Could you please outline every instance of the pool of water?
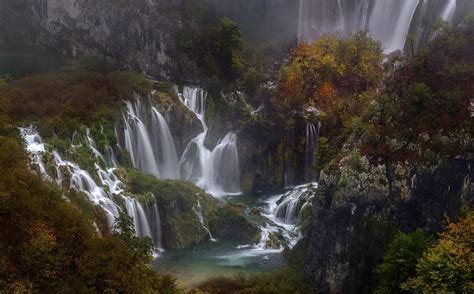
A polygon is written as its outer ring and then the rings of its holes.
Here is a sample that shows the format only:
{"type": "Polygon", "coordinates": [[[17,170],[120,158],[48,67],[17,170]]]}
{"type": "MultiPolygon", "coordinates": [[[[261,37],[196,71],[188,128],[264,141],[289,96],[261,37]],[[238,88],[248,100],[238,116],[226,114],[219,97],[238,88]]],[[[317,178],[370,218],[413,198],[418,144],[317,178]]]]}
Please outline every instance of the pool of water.
{"type": "MultiPolygon", "coordinates": [[[[204,244],[200,244],[188,249],[182,250],[171,250],[160,253],[158,257],[154,259],[152,265],[158,272],[169,274],[177,278],[178,285],[188,288],[188,289],[210,278],[222,276],[232,276],[240,272],[247,273],[257,273],[268,272],[274,269],[285,265],[285,260],[282,254],[283,248],[277,249],[266,249],[264,244],[242,244],[225,240],[218,240],[214,242],[209,241],[204,244]]],[[[255,217],[248,213],[247,218],[262,227],[262,236],[267,231],[284,230],[283,236],[295,239],[295,236],[290,236],[292,226],[288,226],[278,223],[278,221],[265,213],[269,205],[268,200],[275,201],[280,198],[274,194],[272,195],[262,195],[244,194],[237,196],[220,197],[220,200],[224,202],[245,204],[248,208],[257,207],[261,212],[263,216],[255,217]]]]}
{"type": "Polygon", "coordinates": [[[275,268],[285,265],[285,261],[280,250],[263,249],[219,240],[217,241],[195,246],[194,248],[183,250],[177,250],[162,252],[153,262],[153,266],[158,272],[163,273],[170,274],[176,277],[179,285],[188,288],[196,285],[210,278],[222,276],[232,276],[240,272],[247,273],[251,273],[268,272],[275,268]]]}

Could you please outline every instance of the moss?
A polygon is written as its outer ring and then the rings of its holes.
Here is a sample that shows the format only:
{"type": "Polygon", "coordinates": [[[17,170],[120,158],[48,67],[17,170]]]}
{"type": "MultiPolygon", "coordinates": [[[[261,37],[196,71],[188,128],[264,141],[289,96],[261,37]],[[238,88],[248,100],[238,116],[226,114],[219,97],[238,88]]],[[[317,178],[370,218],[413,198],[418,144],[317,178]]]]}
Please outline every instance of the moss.
{"type": "Polygon", "coordinates": [[[192,184],[178,180],[160,180],[155,177],[133,169],[128,169],[118,172],[125,182],[130,194],[136,195],[144,203],[156,202],[160,210],[164,239],[164,245],[169,248],[184,248],[202,242],[207,241],[209,237],[207,232],[199,221],[197,204],[199,199],[204,219],[204,224],[216,238],[237,239],[252,242],[258,241],[259,228],[242,216],[244,208],[239,205],[227,205],[222,208],[217,200],[192,184]]]}
{"type": "Polygon", "coordinates": [[[73,190],[72,190],[67,193],[68,198],[75,207],[77,207],[86,218],[94,222],[99,230],[103,235],[109,233],[108,226],[107,217],[105,211],[101,207],[90,202],[87,197],[84,193],[79,193],[73,190]]]}
{"type": "Polygon", "coordinates": [[[101,182],[96,174],[96,163],[103,166],[103,162],[96,157],[88,146],[82,146],[74,147],[70,149],[67,155],[68,159],[78,164],[80,168],[85,170],[93,177],[96,182],[101,182]]]}

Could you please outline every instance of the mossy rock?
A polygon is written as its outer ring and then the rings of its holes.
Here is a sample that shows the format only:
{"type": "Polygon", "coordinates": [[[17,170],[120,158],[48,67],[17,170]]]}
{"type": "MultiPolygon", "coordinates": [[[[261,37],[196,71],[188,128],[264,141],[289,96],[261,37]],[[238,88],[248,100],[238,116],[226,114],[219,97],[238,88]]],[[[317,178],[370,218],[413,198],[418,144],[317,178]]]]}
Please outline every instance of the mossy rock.
{"type": "MultiPolygon", "coordinates": [[[[185,248],[209,240],[209,235],[204,226],[208,228],[215,238],[236,239],[248,242],[258,240],[259,228],[242,216],[243,209],[234,205],[221,207],[220,202],[201,189],[189,183],[179,180],[161,180],[133,169],[129,169],[120,172],[126,184],[129,193],[137,196],[140,201],[147,195],[152,194],[160,210],[164,247],[174,249],[185,248]],[[198,215],[198,199],[203,215],[204,227],[200,222],[198,215]]],[[[151,205],[148,195],[145,206],[151,205]]]]}

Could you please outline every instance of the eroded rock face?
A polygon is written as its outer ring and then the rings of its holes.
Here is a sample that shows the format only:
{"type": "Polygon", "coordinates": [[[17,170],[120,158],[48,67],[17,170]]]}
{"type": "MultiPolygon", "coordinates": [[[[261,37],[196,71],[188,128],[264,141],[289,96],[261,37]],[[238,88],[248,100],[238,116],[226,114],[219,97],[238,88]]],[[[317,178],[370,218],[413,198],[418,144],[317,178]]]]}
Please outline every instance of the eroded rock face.
{"type": "Polygon", "coordinates": [[[172,61],[172,57],[174,43],[171,33],[178,23],[169,17],[169,12],[181,1],[135,0],[132,6],[129,1],[119,0],[102,0],[98,1],[88,0],[4,0],[0,5],[0,14],[2,18],[0,32],[0,46],[4,47],[29,46],[38,49],[52,50],[66,56],[75,57],[94,55],[104,56],[107,61],[126,69],[132,69],[142,71],[150,75],[164,77],[170,77],[177,72],[176,63],[172,61]]]}
{"type": "Polygon", "coordinates": [[[430,233],[436,233],[442,230],[445,216],[456,218],[463,204],[472,204],[474,196],[472,188],[473,174],[470,167],[474,163],[472,159],[451,159],[441,164],[435,169],[424,169],[417,172],[415,176],[409,179],[408,192],[399,189],[392,199],[381,192],[370,190],[369,194],[359,191],[342,198],[337,196],[340,188],[333,183],[321,182],[318,200],[314,205],[313,220],[307,239],[308,246],[305,267],[305,275],[321,293],[369,293],[374,285],[374,270],[384,253],[392,233],[397,228],[409,233],[419,227],[430,233]]]}

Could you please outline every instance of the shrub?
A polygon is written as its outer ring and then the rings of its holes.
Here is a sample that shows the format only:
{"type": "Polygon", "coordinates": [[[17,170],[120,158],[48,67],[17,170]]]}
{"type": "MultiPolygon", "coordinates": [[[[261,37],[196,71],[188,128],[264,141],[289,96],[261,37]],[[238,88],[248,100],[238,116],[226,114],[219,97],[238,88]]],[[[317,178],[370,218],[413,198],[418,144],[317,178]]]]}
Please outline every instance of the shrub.
{"type": "Polygon", "coordinates": [[[406,234],[401,232],[396,235],[394,239],[390,242],[387,253],[384,255],[382,263],[377,267],[377,272],[379,276],[379,285],[375,292],[378,293],[398,293],[403,292],[399,285],[415,274],[417,262],[431,242],[431,238],[427,237],[421,230],[416,230],[414,233],[406,234]]]}
{"type": "Polygon", "coordinates": [[[447,230],[441,234],[439,240],[423,254],[416,267],[416,275],[412,278],[402,285],[403,289],[417,293],[473,293],[474,285],[474,215],[471,211],[468,215],[456,223],[452,222],[449,224],[447,230]]]}

